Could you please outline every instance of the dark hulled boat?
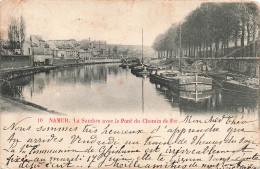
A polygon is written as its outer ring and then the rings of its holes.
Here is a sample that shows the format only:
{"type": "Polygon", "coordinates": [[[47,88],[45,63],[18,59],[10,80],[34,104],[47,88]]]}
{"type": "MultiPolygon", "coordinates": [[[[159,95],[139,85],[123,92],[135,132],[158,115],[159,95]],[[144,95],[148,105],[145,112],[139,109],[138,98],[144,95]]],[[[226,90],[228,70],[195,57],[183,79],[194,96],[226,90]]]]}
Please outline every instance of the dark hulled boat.
{"type": "Polygon", "coordinates": [[[170,88],[171,89],[175,90],[190,91],[204,91],[211,90],[212,88],[212,79],[207,77],[201,76],[196,75],[198,74],[192,75],[188,74],[183,74],[177,71],[154,71],[154,72],[150,74],[150,81],[159,84],[161,84],[170,88]]]}
{"type": "Polygon", "coordinates": [[[228,90],[234,92],[245,93],[249,93],[253,94],[258,95],[259,91],[259,79],[258,79],[254,78],[256,79],[239,80],[229,80],[225,81],[222,83],[222,87],[224,90],[228,90]]]}

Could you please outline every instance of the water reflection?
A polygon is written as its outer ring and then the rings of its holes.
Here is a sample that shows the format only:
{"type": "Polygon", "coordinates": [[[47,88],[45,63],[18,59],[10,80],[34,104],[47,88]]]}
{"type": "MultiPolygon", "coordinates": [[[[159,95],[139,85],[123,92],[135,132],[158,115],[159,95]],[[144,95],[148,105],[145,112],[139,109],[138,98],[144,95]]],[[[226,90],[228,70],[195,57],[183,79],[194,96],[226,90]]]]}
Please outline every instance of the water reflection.
{"type": "Polygon", "coordinates": [[[212,90],[199,92],[197,91],[192,92],[184,91],[173,91],[164,86],[159,84],[155,84],[155,88],[161,96],[162,96],[170,102],[171,102],[173,107],[179,107],[180,113],[202,113],[200,112],[209,113],[256,113],[258,110],[258,97],[249,94],[239,93],[232,92],[223,90],[215,86],[212,90]]]}
{"type": "Polygon", "coordinates": [[[41,73],[16,79],[10,82],[6,82],[1,85],[1,93],[5,95],[32,102],[59,112],[70,113],[85,113],[89,112],[108,113],[177,113],[185,114],[186,113],[214,113],[225,112],[230,113],[234,112],[239,113],[248,113],[257,112],[258,106],[257,97],[248,96],[243,94],[227,92],[215,87],[211,91],[197,92],[173,91],[163,86],[151,83],[149,78],[142,78],[136,77],[130,73],[130,70],[119,68],[119,64],[98,64],[64,68],[41,73]]]}

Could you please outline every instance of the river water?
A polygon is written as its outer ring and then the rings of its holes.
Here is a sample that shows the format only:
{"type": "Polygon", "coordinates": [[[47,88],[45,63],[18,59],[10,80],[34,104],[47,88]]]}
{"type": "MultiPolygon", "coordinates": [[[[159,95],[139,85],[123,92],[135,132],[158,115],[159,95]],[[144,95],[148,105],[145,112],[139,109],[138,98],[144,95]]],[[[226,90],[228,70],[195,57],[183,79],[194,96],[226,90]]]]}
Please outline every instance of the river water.
{"type": "Polygon", "coordinates": [[[16,79],[5,85],[1,85],[1,93],[9,96],[28,101],[58,112],[65,113],[143,113],[147,114],[152,113],[176,113],[180,114],[201,113],[207,114],[228,112],[226,113],[255,113],[258,109],[258,98],[247,95],[225,91],[217,87],[213,86],[213,90],[201,93],[179,92],[174,92],[163,87],[150,82],[149,78],[136,77],[128,70],[120,68],[118,64],[98,64],[94,65],[88,65],[73,67],[63,68],[40,73],[16,79]]]}

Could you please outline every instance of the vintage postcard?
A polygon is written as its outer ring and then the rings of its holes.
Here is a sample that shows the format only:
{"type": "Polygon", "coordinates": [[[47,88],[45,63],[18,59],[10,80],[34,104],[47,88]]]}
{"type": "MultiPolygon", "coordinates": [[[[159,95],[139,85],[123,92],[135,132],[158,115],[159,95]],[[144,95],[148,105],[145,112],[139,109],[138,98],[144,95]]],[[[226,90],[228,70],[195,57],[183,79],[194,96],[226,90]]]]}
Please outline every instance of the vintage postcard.
{"type": "Polygon", "coordinates": [[[98,168],[137,168],[226,169],[260,169],[259,132],[259,68],[260,50],[259,46],[260,6],[256,1],[224,1],[174,0],[170,1],[156,0],[34,0],[1,0],[0,5],[0,108],[0,169],[71,168],[75,169],[98,168]]]}

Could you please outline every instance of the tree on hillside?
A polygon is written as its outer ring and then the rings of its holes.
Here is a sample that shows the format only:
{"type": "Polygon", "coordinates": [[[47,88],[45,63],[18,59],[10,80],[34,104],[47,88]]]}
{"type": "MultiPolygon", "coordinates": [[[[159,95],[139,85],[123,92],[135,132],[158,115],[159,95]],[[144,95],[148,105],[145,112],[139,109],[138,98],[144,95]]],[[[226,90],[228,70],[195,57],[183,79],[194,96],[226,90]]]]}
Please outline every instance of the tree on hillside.
{"type": "Polygon", "coordinates": [[[166,55],[166,57],[172,57],[173,53],[177,52],[176,51],[176,48],[175,39],[177,31],[177,27],[176,25],[172,25],[164,34],[161,34],[157,36],[152,46],[154,50],[156,50],[158,52],[158,56],[161,57],[164,55],[166,55]],[[164,54],[165,53],[167,54],[164,54]]]}
{"type": "Polygon", "coordinates": [[[0,30],[0,55],[3,54],[3,42],[4,44],[3,38],[0,30]]]}
{"type": "Polygon", "coordinates": [[[113,52],[116,57],[118,51],[118,47],[116,46],[113,47],[113,52]]]}
{"type": "Polygon", "coordinates": [[[164,38],[164,34],[159,34],[161,35],[158,35],[153,43],[152,48],[153,46],[153,49],[159,52],[162,50],[163,42],[164,38]]]}
{"type": "Polygon", "coordinates": [[[25,23],[23,18],[21,15],[20,19],[20,23],[16,18],[12,18],[8,30],[8,40],[10,45],[9,47],[13,53],[15,49],[19,49],[21,50],[21,54],[23,54],[23,45],[25,41],[25,23]]]}
{"type": "Polygon", "coordinates": [[[25,40],[25,22],[23,17],[21,15],[20,20],[20,44],[21,54],[23,55],[24,54],[23,47],[25,40]]]}
{"type": "Polygon", "coordinates": [[[17,31],[18,23],[17,25],[17,20],[14,18],[13,17],[9,26],[8,33],[8,37],[10,45],[10,48],[13,52],[17,47],[16,48],[17,44],[17,43],[19,39],[17,36],[18,35],[17,31]]]}
{"type": "Polygon", "coordinates": [[[168,53],[169,50],[173,50],[178,51],[180,39],[180,33],[181,37],[182,52],[189,57],[218,57],[226,55],[237,49],[240,49],[240,54],[236,52],[236,56],[245,56],[244,52],[244,46],[248,48],[246,55],[252,55],[247,53],[254,48],[256,49],[259,29],[259,9],[255,3],[202,3],[200,7],[191,12],[185,19],[181,26],[175,26],[174,31],[172,26],[165,33],[158,36],[154,41],[153,48],[159,53],[168,53]],[[175,37],[174,42],[172,42],[172,37],[175,37]]]}

